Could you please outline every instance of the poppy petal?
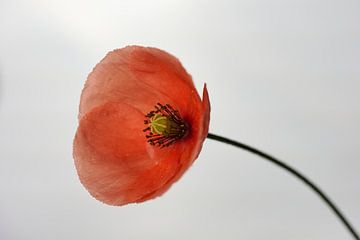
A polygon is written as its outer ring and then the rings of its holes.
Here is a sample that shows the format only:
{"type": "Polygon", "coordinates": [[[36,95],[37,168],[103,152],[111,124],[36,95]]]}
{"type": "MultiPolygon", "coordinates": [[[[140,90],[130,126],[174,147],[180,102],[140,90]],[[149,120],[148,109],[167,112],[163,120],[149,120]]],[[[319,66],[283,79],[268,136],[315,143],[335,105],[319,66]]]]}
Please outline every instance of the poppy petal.
{"type": "Polygon", "coordinates": [[[202,103],[204,115],[203,122],[202,126],[204,127],[202,135],[202,136],[204,140],[207,136],[209,128],[210,117],[210,113],[211,109],[209,97],[206,84],[204,84],[203,93],[202,103]]]}
{"type": "Polygon", "coordinates": [[[129,59],[129,68],[137,80],[142,82],[145,85],[152,87],[155,91],[172,100],[174,107],[178,109],[180,112],[185,113],[189,111],[189,107],[200,104],[201,100],[195,89],[191,76],[186,71],[175,57],[159,49],[153,48],[134,47],[129,59]]]}

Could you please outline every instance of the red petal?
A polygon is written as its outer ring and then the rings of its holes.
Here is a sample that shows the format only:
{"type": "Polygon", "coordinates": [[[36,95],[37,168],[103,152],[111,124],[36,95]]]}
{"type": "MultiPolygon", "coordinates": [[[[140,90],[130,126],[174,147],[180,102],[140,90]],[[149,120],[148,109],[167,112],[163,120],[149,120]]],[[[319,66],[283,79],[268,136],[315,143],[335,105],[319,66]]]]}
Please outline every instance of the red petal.
{"type": "Polygon", "coordinates": [[[186,71],[175,57],[161,50],[154,48],[144,48],[136,47],[132,52],[130,56],[129,66],[136,79],[146,85],[151,87],[160,93],[172,100],[175,107],[181,112],[186,113],[192,105],[190,104],[200,104],[200,98],[197,93],[190,75],[186,71]]]}
{"type": "Polygon", "coordinates": [[[78,174],[82,183],[94,197],[108,204],[115,205],[122,205],[130,202],[134,202],[153,192],[168,181],[175,175],[179,168],[177,159],[173,158],[176,154],[177,148],[170,148],[153,157],[148,154],[153,154],[148,148],[155,148],[146,142],[142,128],[143,115],[133,108],[125,104],[119,103],[108,103],[95,108],[82,118],[74,141],[74,156],[78,174]]]}
{"type": "Polygon", "coordinates": [[[159,49],[134,46],[130,46],[125,48],[112,51],[95,67],[89,76],[82,93],[79,114],[79,118],[93,107],[109,101],[118,102],[125,102],[137,108],[145,114],[158,102],[171,104],[175,108],[183,113],[187,113],[192,104],[200,104],[201,102],[192,81],[191,77],[185,70],[177,59],[171,55],[159,49]]]}
{"type": "Polygon", "coordinates": [[[209,128],[210,116],[210,112],[211,110],[209,97],[206,84],[204,84],[203,93],[202,103],[204,115],[203,121],[203,125],[204,129],[203,130],[202,137],[205,139],[207,136],[209,128]]]}
{"type": "Polygon", "coordinates": [[[169,101],[167,97],[153,90],[151,87],[141,83],[134,77],[129,68],[129,60],[130,54],[133,50],[134,47],[126,47],[126,48],[115,50],[107,54],[105,58],[98,64],[89,75],[84,87],[81,97],[79,113],[79,119],[90,110],[94,107],[110,101],[113,102],[120,102],[127,103],[137,108],[143,113],[154,106],[159,101],[169,101]]]}

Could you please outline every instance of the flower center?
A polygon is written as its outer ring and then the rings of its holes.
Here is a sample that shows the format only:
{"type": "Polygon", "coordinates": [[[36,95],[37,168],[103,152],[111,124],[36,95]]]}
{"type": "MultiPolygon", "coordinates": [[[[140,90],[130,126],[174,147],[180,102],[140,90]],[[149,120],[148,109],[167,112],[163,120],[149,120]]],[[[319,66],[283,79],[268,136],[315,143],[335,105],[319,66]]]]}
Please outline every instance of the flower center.
{"type": "Polygon", "coordinates": [[[187,123],[183,120],[178,111],[174,109],[168,104],[163,105],[158,102],[154,110],[145,115],[147,119],[143,122],[147,125],[147,128],[142,131],[148,132],[146,136],[148,142],[152,145],[156,145],[161,147],[165,147],[169,146],[185,136],[188,131],[188,127],[187,123]]]}

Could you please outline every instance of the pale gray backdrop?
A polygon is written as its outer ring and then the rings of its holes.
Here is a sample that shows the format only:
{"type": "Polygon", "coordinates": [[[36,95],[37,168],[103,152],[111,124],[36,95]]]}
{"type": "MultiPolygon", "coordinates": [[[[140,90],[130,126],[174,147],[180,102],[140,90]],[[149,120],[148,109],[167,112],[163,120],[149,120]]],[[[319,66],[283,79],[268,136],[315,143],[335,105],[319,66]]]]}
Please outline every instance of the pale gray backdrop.
{"type": "Polygon", "coordinates": [[[207,140],[199,158],[185,176],[162,197],[142,204],[119,207],[107,206],[91,198],[78,180],[72,160],[72,141],[77,125],[77,112],[80,93],[87,75],[95,64],[110,50],[132,44],[160,47],[176,55],[192,75],[199,90],[205,81],[208,85],[212,107],[210,131],[234,138],[265,150],[301,170],[319,184],[340,206],[355,226],[360,230],[360,65],[360,0],[281,0],[171,1],[167,0],[147,1],[18,1],[0,1],[0,240],[25,239],[126,239],[271,239],[342,240],[351,238],[339,222],[314,194],[291,176],[264,160],[235,148],[207,140]]]}

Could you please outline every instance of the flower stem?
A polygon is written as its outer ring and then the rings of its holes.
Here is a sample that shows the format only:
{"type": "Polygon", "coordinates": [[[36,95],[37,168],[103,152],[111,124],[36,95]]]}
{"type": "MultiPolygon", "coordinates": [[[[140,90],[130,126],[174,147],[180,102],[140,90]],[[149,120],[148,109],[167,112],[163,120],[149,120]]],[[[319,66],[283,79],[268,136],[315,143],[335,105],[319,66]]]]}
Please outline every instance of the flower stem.
{"type": "Polygon", "coordinates": [[[259,150],[245,144],[224,137],[209,133],[207,138],[228,144],[235,146],[250,152],[254,154],[264,158],[287,171],[292,174],[313,190],[326,204],[334,213],[345,226],[352,235],[356,240],[360,240],[360,238],[355,229],[349,222],[344,215],[340,210],[324,192],[311,181],[306,177],[298,171],[291,167],[285,163],[259,150]]]}

